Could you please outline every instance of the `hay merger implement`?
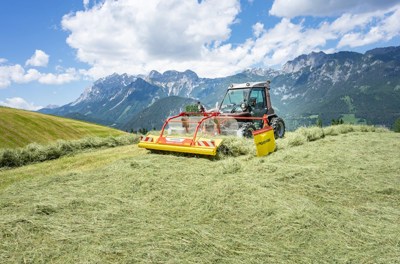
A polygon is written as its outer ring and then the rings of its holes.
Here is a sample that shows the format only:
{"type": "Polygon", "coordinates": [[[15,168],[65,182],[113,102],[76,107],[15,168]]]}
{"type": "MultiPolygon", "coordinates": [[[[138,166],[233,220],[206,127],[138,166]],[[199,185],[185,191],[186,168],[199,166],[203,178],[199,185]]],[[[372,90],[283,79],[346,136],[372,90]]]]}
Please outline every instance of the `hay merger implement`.
{"type": "Polygon", "coordinates": [[[221,104],[218,110],[207,112],[183,112],[166,120],[159,135],[147,135],[142,137],[138,146],[146,149],[153,150],[177,152],[215,156],[222,142],[221,135],[235,135],[241,137],[254,137],[255,142],[257,149],[257,155],[262,156],[274,151],[275,149],[275,138],[283,137],[285,132],[285,125],[283,120],[276,115],[271,103],[269,91],[270,90],[269,81],[265,82],[237,84],[233,84],[229,87],[221,104]]]}

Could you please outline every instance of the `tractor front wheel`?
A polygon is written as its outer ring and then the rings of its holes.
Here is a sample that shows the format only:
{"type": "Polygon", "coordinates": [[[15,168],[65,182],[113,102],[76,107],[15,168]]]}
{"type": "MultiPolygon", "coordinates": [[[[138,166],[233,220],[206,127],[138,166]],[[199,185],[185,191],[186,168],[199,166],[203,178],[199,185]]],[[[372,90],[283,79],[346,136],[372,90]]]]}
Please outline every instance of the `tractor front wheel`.
{"type": "Polygon", "coordinates": [[[241,126],[241,127],[238,131],[238,136],[249,138],[253,137],[253,131],[257,130],[256,129],[253,123],[246,123],[241,126]]]}
{"type": "Polygon", "coordinates": [[[284,137],[285,131],[285,124],[282,118],[277,117],[273,117],[275,118],[272,118],[270,123],[272,128],[273,128],[274,132],[275,139],[282,138],[284,137]]]}

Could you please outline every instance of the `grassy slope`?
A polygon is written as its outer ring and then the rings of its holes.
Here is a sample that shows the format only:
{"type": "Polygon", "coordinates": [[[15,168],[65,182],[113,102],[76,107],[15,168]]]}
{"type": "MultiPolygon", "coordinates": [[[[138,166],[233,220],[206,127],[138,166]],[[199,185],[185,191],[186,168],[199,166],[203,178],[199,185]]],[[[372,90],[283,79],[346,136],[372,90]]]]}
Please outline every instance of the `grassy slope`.
{"type": "Polygon", "coordinates": [[[93,124],[74,120],[27,111],[14,109],[12,108],[0,107],[0,148],[9,148],[22,147],[32,142],[45,143],[59,139],[71,140],[69,139],[78,139],[87,136],[114,136],[123,134],[123,132],[118,130],[113,129],[93,124]]]}
{"type": "Polygon", "coordinates": [[[0,172],[0,262],[109,263],[151,263],[155,262],[180,263],[354,263],[396,263],[400,258],[400,230],[398,224],[400,217],[400,133],[365,133],[355,132],[326,138],[295,147],[289,147],[286,141],[293,137],[288,133],[287,139],[277,142],[285,147],[266,157],[244,156],[213,161],[207,159],[151,154],[134,146],[130,146],[85,153],[75,156],[0,172]]]}

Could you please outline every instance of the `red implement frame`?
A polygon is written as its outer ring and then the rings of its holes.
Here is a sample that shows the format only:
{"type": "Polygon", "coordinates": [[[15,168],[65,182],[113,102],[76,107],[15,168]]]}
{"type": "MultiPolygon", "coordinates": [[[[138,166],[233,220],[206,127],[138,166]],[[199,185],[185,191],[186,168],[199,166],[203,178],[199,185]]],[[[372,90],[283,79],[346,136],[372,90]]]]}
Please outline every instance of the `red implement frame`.
{"type": "MultiPolygon", "coordinates": [[[[181,117],[192,116],[204,116],[199,122],[198,120],[193,137],[190,141],[190,139],[185,140],[186,146],[189,142],[190,147],[194,145],[197,137],[198,131],[204,121],[211,118],[222,119],[248,120],[262,120],[264,125],[263,124],[263,128],[268,126],[267,114],[262,117],[245,117],[230,115],[223,115],[218,112],[203,113],[191,112],[181,112],[180,114],[170,117],[165,121],[161,130],[160,135],[155,143],[174,144],[181,144],[184,142],[175,142],[172,140],[168,141],[166,136],[164,136],[165,129],[169,122],[170,122],[174,119],[181,117]]],[[[221,134],[220,127],[221,126],[217,126],[217,134],[221,134]]],[[[195,121],[190,123],[196,123],[195,121]]]]}
{"type": "Polygon", "coordinates": [[[142,138],[138,145],[140,147],[153,150],[180,152],[204,155],[211,155],[215,156],[218,148],[222,141],[220,138],[211,139],[205,138],[198,138],[198,133],[201,126],[205,121],[213,118],[221,121],[215,121],[214,134],[221,134],[221,125],[226,119],[245,120],[263,120],[263,127],[268,126],[267,116],[262,117],[244,117],[229,115],[224,115],[218,112],[200,113],[183,112],[179,114],[171,117],[166,120],[162,128],[159,136],[148,135],[142,138]],[[186,132],[189,133],[189,123],[196,124],[193,136],[164,136],[164,134],[166,127],[170,122],[182,122],[182,126],[185,127],[186,132]],[[195,121],[189,120],[189,118],[194,116],[198,116],[201,120],[195,121]],[[182,117],[182,120],[178,121],[173,120],[179,118],[182,117]],[[188,117],[187,119],[183,119],[183,117],[188,117]]]}

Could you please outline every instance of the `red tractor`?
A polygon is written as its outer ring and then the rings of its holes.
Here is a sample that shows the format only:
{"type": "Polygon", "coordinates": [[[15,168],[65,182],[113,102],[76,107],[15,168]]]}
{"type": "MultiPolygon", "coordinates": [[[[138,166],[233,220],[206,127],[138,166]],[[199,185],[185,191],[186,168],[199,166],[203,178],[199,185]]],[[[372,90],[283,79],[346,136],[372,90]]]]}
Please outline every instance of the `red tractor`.
{"type": "Polygon", "coordinates": [[[199,112],[183,112],[166,120],[159,135],[147,135],[140,140],[139,146],[147,149],[165,151],[180,152],[204,155],[216,155],[217,151],[223,140],[219,135],[235,135],[243,137],[251,137],[268,130],[272,137],[281,138],[285,135],[285,124],[283,120],[276,115],[271,103],[269,89],[270,91],[270,81],[266,82],[258,82],[230,85],[218,109],[209,112],[203,111],[199,103],[199,112]]]}

